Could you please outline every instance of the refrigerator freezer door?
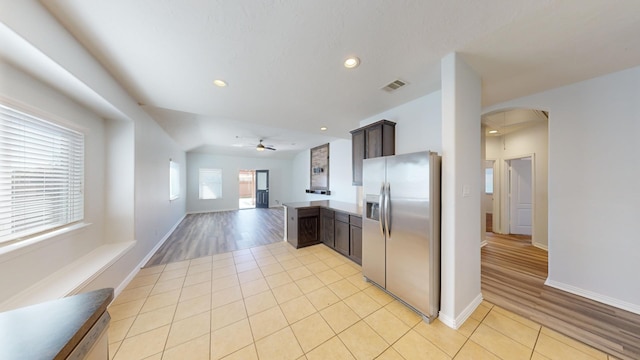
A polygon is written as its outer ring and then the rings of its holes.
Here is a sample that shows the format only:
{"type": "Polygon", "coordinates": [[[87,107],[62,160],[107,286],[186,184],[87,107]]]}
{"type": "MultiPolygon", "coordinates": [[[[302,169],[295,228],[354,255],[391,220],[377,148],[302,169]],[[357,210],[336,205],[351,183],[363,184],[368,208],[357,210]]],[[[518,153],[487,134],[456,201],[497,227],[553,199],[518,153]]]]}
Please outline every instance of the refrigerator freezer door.
{"type": "Polygon", "coordinates": [[[364,159],[363,164],[363,209],[365,213],[363,217],[362,224],[363,237],[362,238],[362,266],[363,276],[376,283],[382,287],[386,287],[386,276],[385,274],[386,262],[384,228],[384,196],[381,196],[381,189],[386,181],[385,168],[386,170],[386,163],[385,158],[375,158],[371,159],[364,159]]]}
{"type": "Polygon", "coordinates": [[[399,155],[387,158],[387,181],[389,185],[388,191],[390,203],[388,216],[392,225],[391,234],[386,240],[386,289],[429,317],[435,316],[431,309],[431,295],[436,290],[432,288],[432,264],[436,255],[433,251],[433,245],[431,203],[432,199],[431,190],[432,183],[430,167],[430,153],[425,152],[411,154],[399,155]]]}

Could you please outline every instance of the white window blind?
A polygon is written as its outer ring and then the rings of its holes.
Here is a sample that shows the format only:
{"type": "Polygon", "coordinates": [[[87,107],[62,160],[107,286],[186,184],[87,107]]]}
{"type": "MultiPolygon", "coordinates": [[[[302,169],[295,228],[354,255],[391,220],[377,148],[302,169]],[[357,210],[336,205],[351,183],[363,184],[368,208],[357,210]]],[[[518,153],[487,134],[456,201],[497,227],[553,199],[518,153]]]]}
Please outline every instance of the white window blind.
{"type": "Polygon", "coordinates": [[[199,171],[199,199],[217,199],[222,198],[222,169],[210,169],[200,168],[199,171]]]}
{"type": "Polygon", "coordinates": [[[0,104],[0,242],[16,240],[26,236],[63,226],[83,219],[84,211],[83,185],[84,181],[84,135],[80,133],[10,108],[0,104]]]}
{"type": "Polygon", "coordinates": [[[171,160],[170,161],[170,175],[169,182],[170,184],[169,199],[172,200],[178,199],[180,194],[180,168],[179,164],[171,160]]]}

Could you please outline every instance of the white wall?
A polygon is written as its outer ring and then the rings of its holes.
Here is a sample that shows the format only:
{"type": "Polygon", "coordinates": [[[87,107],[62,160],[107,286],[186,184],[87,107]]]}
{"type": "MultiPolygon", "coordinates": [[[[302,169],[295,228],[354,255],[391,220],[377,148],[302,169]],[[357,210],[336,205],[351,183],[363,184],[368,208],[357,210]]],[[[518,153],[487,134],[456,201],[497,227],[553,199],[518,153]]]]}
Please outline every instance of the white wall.
{"type": "Polygon", "coordinates": [[[134,126],[132,122],[112,120],[105,120],[105,136],[107,140],[105,149],[106,169],[115,169],[115,171],[105,171],[105,189],[103,193],[105,201],[105,223],[110,225],[105,227],[105,241],[109,243],[128,241],[135,239],[134,232],[134,173],[135,165],[133,153],[135,148],[134,126]]]}
{"type": "Polygon", "coordinates": [[[357,187],[352,185],[352,145],[351,140],[340,139],[329,143],[329,187],[332,195],[307,194],[305,190],[310,188],[310,150],[306,150],[301,152],[295,156],[292,162],[292,175],[293,183],[292,190],[290,195],[291,201],[333,200],[351,203],[356,203],[357,187]]]}
{"type": "MultiPolygon", "coordinates": [[[[401,154],[429,150],[435,151],[442,154],[441,125],[441,92],[437,91],[386,111],[361,120],[359,124],[363,126],[384,119],[396,122],[395,133],[396,154],[401,154]]],[[[309,170],[310,158],[310,151],[306,150],[298,154],[293,160],[293,190],[292,201],[335,200],[358,204],[361,200],[361,187],[352,185],[352,147],[351,140],[337,140],[330,143],[330,185],[331,195],[306,194],[304,190],[310,187],[310,174],[309,170]]]]}
{"type": "Polygon", "coordinates": [[[480,288],[480,251],[481,227],[480,216],[481,210],[482,160],[480,116],[481,82],[479,77],[455,52],[442,59],[442,144],[443,148],[442,167],[442,212],[441,245],[441,302],[440,319],[451,328],[457,328],[470,316],[482,299],[480,288]]]}
{"type": "Polygon", "coordinates": [[[640,179],[640,161],[638,157],[638,142],[640,131],[640,66],[630,69],[492,106],[487,112],[507,108],[531,108],[549,110],[549,182],[548,195],[549,217],[549,271],[548,284],[556,287],[635,312],[640,314],[640,288],[638,284],[640,244],[636,223],[640,216],[640,192],[637,185],[640,179]]]}
{"type": "Polygon", "coordinates": [[[442,154],[442,105],[441,101],[442,97],[441,91],[437,91],[368,118],[360,121],[360,126],[364,126],[377,121],[384,119],[396,122],[395,135],[396,154],[403,154],[428,150],[435,151],[442,154]]]}
{"type": "Polygon", "coordinates": [[[83,229],[55,237],[37,245],[0,255],[0,303],[57,270],[81,257],[102,244],[105,224],[103,218],[104,198],[105,150],[104,122],[94,114],[53,89],[6,63],[0,62],[0,97],[43,117],[56,120],[64,124],[77,128],[85,134],[85,214],[84,221],[91,224],[83,229]]]}
{"type": "Polygon", "coordinates": [[[187,153],[187,211],[190,213],[231,210],[238,209],[239,205],[239,179],[238,175],[240,170],[269,170],[269,206],[277,206],[286,201],[290,201],[292,168],[290,159],[273,159],[266,157],[240,157],[198,153],[187,153]],[[199,168],[215,168],[222,169],[222,189],[223,195],[221,199],[199,200],[199,168]]]}
{"type": "MultiPolygon", "coordinates": [[[[66,240],[47,249],[46,257],[41,259],[30,253],[29,257],[16,257],[7,267],[12,274],[20,273],[15,279],[24,288],[32,283],[33,278],[19,270],[28,267],[49,274],[72,262],[99,244],[106,244],[104,233],[109,234],[108,242],[131,242],[133,246],[92,279],[83,289],[90,290],[102,287],[117,287],[125,283],[154,248],[162,241],[185,214],[185,196],[169,203],[168,197],[169,169],[168,159],[172,158],[182,164],[186,163],[185,155],[159,125],[151,119],[103,67],[64,28],[38,1],[12,2],[10,13],[0,13],[0,21],[18,36],[29,51],[24,53],[38,54],[20,63],[30,72],[43,77],[42,81],[54,84],[56,89],[42,90],[41,86],[32,82],[19,83],[13,91],[22,90],[30,103],[44,107],[51,106],[63,116],[78,117],[76,109],[68,111],[64,94],[71,94],[102,112],[107,109],[116,119],[130,123],[121,127],[110,119],[106,127],[90,132],[99,140],[86,142],[92,146],[100,146],[99,155],[94,157],[93,150],[87,149],[86,172],[89,177],[100,177],[101,185],[86,192],[86,211],[98,213],[93,225],[82,230],[79,241],[66,240]],[[43,73],[37,66],[44,56],[47,60],[43,62],[57,73],[43,73]],[[123,229],[116,231],[105,228],[120,226],[119,216],[123,216],[123,229]],[[126,179],[115,179],[119,174],[126,179]],[[99,227],[99,233],[91,233],[99,227]],[[126,150],[117,148],[123,145],[126,150]],[[126,204],[119,203],[123,198],[126,204]],[[86,96],[78,95],[83,91],[86,96]]],[[[83,115],[86,120],[99,118],[94,113],[87,111],[83,115]]]]}
{"type": "Polygon", "coordinates": [[[500,188],[496,198],[496,205],[500,207],[494,212],[494,216],[501,215],[500,228],[494,228],[494,232],[508,233],[509,229],[506,219],[507,212],[504,208],[504,199],[509,195],[503,190],[507,190],[505,159],[511,159],[533,155],[535,160],[534,177],[535,209],[533,216],[533,241],[534,245],[544,248],[548,247],[548,122],[542,122],[537,125],[498,137],[488,137],[486,143],[486,153],[487,159],[496,160],[495,172],[494,176],[497,181],[493,182],[500,188]]]}

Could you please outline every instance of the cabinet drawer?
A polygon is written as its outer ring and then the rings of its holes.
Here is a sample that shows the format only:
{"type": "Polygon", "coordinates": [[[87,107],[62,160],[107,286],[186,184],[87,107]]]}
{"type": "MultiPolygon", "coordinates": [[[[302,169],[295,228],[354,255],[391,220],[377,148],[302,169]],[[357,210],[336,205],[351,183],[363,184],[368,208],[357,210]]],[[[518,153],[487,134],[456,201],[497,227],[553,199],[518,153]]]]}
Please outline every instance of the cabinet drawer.
{"type": "Polygon", "coordinates": [[[301,208],[303,209],[298,209],[298,215],[299,219],[301,217],[318,216],[319,214],[319,209],[317,208],[301,208]]]}
{"type": "Polygon", "coordinates": [[[334,211],[326,209],[321,209],[320,212],[321,216],[333,219],[334,217],[334,211]]]}
{"type": "Polygon", "coordinates": [[[335,212],[335,220],[347,223],[349,223],[349,215],[345,213],[337,212],[335,212]]]}
{"type": "Polygon", "coordinates": [[[362,218],[358,216],[351,215],[349,216],[350,220],[350,224],[351,224],[358,227],[362,227],[362,218]]]}

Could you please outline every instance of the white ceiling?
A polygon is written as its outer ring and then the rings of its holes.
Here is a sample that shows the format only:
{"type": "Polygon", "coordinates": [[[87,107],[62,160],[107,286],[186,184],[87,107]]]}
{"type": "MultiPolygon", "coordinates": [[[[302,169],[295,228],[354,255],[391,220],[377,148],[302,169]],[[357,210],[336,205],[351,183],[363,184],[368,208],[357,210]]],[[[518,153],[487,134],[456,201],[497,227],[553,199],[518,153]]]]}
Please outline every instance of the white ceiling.
{"type": "Polygon", "coordinates": [[[514,110],[499,111],[483,115],[481,120],[485,131],[486,136],[501,136],[529,127],[536,125],[539,123],[548,121],[548,114],[540,110],[530,109],[512,109],[514,110]],[[489,133],[493,130],[497,131],[497,133],[489,133]]]}
{"type": "Polygon", "coordinates": [[[488,105],[634,66],[640,63],[640,0],[464,0],[453,1],[431,0],[270,0],[164,0],[40,0],[50,12],[87,48],[146,111],[187,151],[212,151],[231,154],[251,154],[260,138],[279,149],[270,156],[286,156],[337,138],[349,138],[349,130],[357,128],[361,120],[436,90],[440,88],[440,58],[457,50],[483,78],[483,104],[488,105]],[[395,79],[405,80],[409,84],[391,94],[380,89],[395,79]],[[359,68],[348,70],[341,65],[348,55],[356,55],[362,60],[359,68]],[[213,79],[224,79],[229,84],[225,89],[212,85],[213,79]],[[319,130],[320,126],[328,126],[326,133],[319,130]]]}

